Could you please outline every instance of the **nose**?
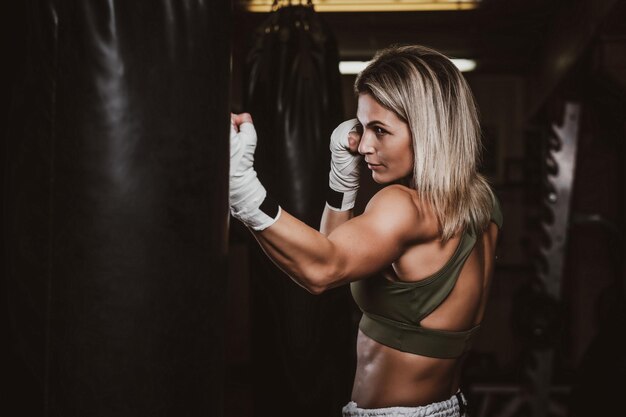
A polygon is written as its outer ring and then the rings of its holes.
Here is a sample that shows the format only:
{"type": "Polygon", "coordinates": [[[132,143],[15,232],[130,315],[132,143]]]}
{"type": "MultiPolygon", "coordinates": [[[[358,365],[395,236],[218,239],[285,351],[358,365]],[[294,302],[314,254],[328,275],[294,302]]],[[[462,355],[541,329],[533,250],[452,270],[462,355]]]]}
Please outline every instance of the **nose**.
{"type": "Polygon", "coordinates": [[[373,133],[365,129],[361,136],[361,139],[358,148],[358,152],[363,155],[371,154],[374,152],[373,141],[373,133]]]}

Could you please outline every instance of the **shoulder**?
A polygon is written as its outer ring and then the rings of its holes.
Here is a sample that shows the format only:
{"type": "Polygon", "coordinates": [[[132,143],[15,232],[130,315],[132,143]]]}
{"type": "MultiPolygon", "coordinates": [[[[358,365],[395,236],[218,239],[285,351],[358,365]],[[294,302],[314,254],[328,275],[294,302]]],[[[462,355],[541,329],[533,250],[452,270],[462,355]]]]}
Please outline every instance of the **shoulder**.
{"type": "Polygon", "coordinates": [[[415,190],[399,184],[394,184],[386,187],[377,192],[369,201],[363,215],[384,221],[385,227],[399,231],[406,235],[405,238],[413,240],[429,240],[438,238],[440,234],[438,222],[434,213],[426,203],[420,198],[415,190]]]}

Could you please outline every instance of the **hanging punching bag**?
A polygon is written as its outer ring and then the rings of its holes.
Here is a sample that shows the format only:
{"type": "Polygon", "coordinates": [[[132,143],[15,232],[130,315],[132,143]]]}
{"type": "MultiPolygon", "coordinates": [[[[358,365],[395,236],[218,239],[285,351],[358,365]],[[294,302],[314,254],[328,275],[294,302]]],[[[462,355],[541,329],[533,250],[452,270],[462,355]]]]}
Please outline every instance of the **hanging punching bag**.
{"type": "Polygon", "coordinates": [[[259,138],[255,159],[258,175],[284,209],[314,227],[318,227],[326,195],[330,153],[328,148],[330,133],[342,120],[343,112],[337,47],[332,33],[311,5],[305,6],[280,6],[257,30],[257,34],[247,59],[247,92],[246,109],[253,114],[259,138]]]}
{"type": "Polygon", "coordinates": [[[9,320],[12,330],[10,342],[23,362],[16,372],[30,373],[33,384],[13,393],[41,404],[37,416],[223,416],[222,308],[226,286],[225,259],[227,247],[228,201],[230,42],[231,1],[56,1],[30,1],[25,10],[26,43],[23,81],[15,90],[8,140],[3,195],[6,254],[3,272],[7,280],[9,320]]]}
{"type": "MultiPolygon", "coordinates": [[[[245,110],[252,114],[259,137],[255,159],[255,169],[266,188],[285,210],[317,229],[324,206],[328,182],[330,133],[341,122],[343,117],[337,47],[331,32],[310,4],[278,7],[258,29],[247,58],[247,77],[245,110]]],[[[294,412],[301,416],[339,416],[343,405],[349,401],[353,373],[351,311],[351,301],[347,287],[337,288],[319,296],[312,296],[295,284],[271,263],[258,248],[254,245],[251,272],[253,307],[252,336],[255,383],[254,415],[292,416],[294,412]],[[278,401],[275,392],[281,393],[278,401]]]]}

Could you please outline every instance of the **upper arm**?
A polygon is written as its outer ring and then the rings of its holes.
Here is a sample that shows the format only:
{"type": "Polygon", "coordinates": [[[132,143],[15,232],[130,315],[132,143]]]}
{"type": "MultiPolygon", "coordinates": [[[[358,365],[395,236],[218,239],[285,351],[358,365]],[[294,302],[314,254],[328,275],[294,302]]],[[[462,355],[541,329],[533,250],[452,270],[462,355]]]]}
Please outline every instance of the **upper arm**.
{"type": "Polygon", "coordinates": [[[417,207],[410,194],[400,187],[389,186],[377,193],[370,201],[363,214],[348,221],[337,227],[327,236],[333,246],[333,269],[327,285],[334,286],[366,277],[381,270],[399,258],[409,245],[427,237],[432,229],[427,216],[417,207]]]}

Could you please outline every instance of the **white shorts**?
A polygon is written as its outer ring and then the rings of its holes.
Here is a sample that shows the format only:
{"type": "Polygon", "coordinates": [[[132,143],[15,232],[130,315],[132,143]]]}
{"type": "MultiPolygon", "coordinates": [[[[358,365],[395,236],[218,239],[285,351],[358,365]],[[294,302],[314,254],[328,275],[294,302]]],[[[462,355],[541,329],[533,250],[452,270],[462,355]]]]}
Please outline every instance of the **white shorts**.
{"type": "Polygon", "coordinates": [[[417,407],[394,407],[365,409],[359,408],[355,402],[352,401],[342,408],[343,417],[461,417],[465,414],[466,404],[465,398],[460,391],[447,400],[417,407]]]}

